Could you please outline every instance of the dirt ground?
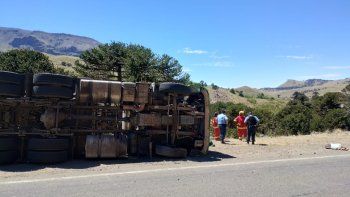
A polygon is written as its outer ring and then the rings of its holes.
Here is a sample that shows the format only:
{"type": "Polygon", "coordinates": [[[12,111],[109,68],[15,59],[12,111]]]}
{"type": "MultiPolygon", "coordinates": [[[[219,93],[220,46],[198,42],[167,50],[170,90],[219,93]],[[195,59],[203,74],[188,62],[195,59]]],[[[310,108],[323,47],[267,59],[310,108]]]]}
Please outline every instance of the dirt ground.
{"type": "Polygon", "coordinates": [[[257,137],[255,145],[247,144],[245,140],[241,141],[234,139],[227,139],[227,144],[222,144],[217,141],[213,141],[215,146],[210,148],[211,151],[215,151],[230,155],[233,155],[238,158],[243,158],[247,159],[250,158],[261,159],[265,158],[269,159],[284,158],[288,158],[300,156],[321,155],[326,155],[328,154],[350,152],[348,151],[330,150],[325,148],[324,146],[329,143],[339,143],[346,147],[350,148],[350,131],[336,131],[331,133],[314,133],[310,135],[291,136],[273,137],[257,137]]]}
{"type": "Polygon", "coordinates": [[[37,178],[43,178],[61,176],[79,176],[89,174],[132,171],[143,170],[181,167],[188,166],[240,162],[244,162],[292,158],[315,157],[319,157],[333,155],[350,154],[350,151],[330,150],[323,147],[328,143],[340,143],[344,146],[350,148],[350,131],[345,132],[337,131],[332,133],[314,134],[302,136],[274,137],[257,137],[256,141],[256,145],[248,145],[246,142],[235,139],[227,139],[227,144],[222,144],[217,141],[213,141],[215,146],[210,146],[208,155],[201,155],[193,154],[185,159],[172,159],[159,157],[147,158],[149,157],[139,158],[131,157],[127,159],[101,160],[75,160],[66,162],[61,164],[47,165],[28,164],[24,163],[0,166],[0,181],[13,180],[21,180],[37,178]]]}

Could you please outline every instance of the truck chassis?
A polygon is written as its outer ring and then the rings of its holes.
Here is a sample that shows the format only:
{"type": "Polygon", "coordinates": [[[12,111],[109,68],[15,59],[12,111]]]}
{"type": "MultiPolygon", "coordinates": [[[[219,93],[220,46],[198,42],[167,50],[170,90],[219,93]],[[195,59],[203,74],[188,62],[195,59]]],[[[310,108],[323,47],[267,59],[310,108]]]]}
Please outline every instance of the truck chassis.
{"type": "Polygon", "coordinates": [[[209,133],[208,128],[209,120],[209,101],[208,92],[204,89],[195,90],[182,84],[167,82],[158,84],[143,82],[137,83],[86,79],[48,73],[30,74],[23,75],[11,72],[0,71],[0,163],[11,163],[17,161],[39,163],[50,163],[61,162],[74,158],[111,158],[126,157],[130,155],[149,155],[155,154],[171,157],[184,157],[195,149],[207,154],[209,143],[209,133]]]}

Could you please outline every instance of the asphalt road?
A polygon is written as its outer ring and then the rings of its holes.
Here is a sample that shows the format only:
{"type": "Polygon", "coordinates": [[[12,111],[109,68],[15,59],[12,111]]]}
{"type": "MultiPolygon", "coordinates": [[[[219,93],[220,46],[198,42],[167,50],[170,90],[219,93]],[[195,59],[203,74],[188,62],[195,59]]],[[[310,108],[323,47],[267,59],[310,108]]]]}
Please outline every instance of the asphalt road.
{"type": "Polygon", "coordinates": [[[209,164],[171,168],[151,169],[146,170],[138,169],[122,172],[116,172],[101,174],[87,174],[67,176],[61,177],[57,176],[40,179],[30,179],[30,177],[19,181],[17,180],[13,181],[4,179],[0,179],[0,196],[47,196],[51,197],[58,196],[165,196],[202,196],[312,196],[350,196],[350,154],[343,155],[320,157],[257,161],[241,163],[209,164]]]}

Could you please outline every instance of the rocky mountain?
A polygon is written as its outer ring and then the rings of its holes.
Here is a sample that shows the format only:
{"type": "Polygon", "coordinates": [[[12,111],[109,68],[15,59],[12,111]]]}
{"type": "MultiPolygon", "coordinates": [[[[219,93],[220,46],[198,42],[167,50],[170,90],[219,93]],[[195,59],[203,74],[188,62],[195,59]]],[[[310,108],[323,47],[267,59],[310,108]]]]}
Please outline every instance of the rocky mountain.
{"type": "Polygon", "coordinates": [[[77,56],[84,51],[95,47],[101,43],[93,39],[86,37],[67,34],[61,33],[50,33],[39,31],[32,31],[14,28],[0,27],[0,51],[4,51],[16,48],[25,48],[30,49],[41,52],[54,55],[62,55],[77,56]]]}
{"type": "Polygon", "coordinates": [[[210,98],[213,103],[221,101],[224,102],[228,102],[243,103],[247,105],[253,105],[252,101],[256,101],[257,104],[267,102],[271,103],[271,99],[266,99],[272,97],[276,100],[286,100],[290,99],[294,92],[298,91],[310,97],[312,97],[315,92],[319,93],[320,96],[328,92],[341,92],[350,82],[350,78],[345,78],[347,79],[335,80],[311,79],[303,81],[291,80],[287,80],[286,82],[275,88],[263,88],[259,89],[253,88],[246,86],[235,88],[236,94],[231,94],[230,89],[220,88],[217,90],[213,90],[209,87],[210,98]],[[265,99],[259,99],[258,96],[264,94],[265,99]],[[244,96],[242,97],[239,96],[239,92],[242,92],[244,96]]]}
{"type": "Polygon", "coordinates": [[[321,85],[326,83],[330,81],[331,80],[314,79],[309,79],[304,81],[300,81],[294,80],[289,79],[284,83],[276,88],[277,89],[281,90],[292,89],[307,87],[321,85]]]}
{"type": "Polygon", "coordinates": [[[277,97],[288,98],[295,92],[297,91],[305,94],[308,96],[312,96],[313,92],[317,92],[321,95],[322,95],[327,92],[339,92],[343,89],[350,83],[350,78],[345,78],[347,79],[335,80],[310,79],[303,81],[291,80],[287,80],[286,82],[279,86],[275,88],[263,88],[259,90],[265,93],[265,94],[277,97]]]}

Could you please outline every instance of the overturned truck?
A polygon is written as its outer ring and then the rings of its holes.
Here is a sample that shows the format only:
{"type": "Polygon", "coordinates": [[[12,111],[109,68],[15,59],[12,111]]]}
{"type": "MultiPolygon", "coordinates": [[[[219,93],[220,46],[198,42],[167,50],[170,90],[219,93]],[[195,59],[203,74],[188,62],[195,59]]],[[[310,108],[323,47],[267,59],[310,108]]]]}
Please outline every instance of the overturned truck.
{"type": "Polygon", "coordinates": [[[194,89],[178,83],[139,83],[97,80],[78,78],[62,75],[46,73],[24,75],[11,72],[0,71],[0,163],[11,163],[17,161],[39,163],[50,163],[61,162],[74,158],[112,158],[125,157],[129,155],[149,155],[155,154],[171,157],[184,157],[194,150],[198,150],[205,154],[208,150],[209,140],[208,122],[209,110],[209,103],[208,92],[204,89],[194,89]]]}

